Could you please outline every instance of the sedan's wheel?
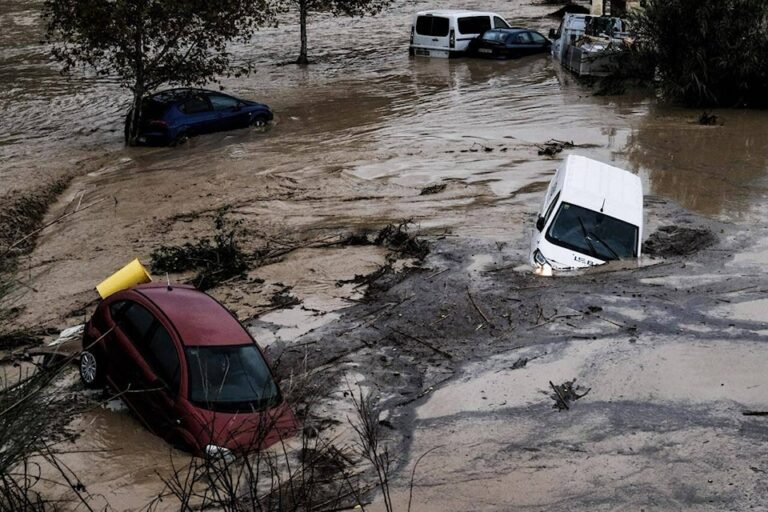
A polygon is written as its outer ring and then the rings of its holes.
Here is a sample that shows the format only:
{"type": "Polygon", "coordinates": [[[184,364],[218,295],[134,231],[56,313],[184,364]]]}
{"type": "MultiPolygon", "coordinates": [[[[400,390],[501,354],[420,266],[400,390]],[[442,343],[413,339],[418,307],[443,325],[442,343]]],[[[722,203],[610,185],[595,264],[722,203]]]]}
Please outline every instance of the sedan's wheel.
{"type": "Polygon", "coordinates": [[[95,388],[100,387],[103,383],[103,371],[99,360],[95,353],[88,350],[81,352],[79,368],[80,376],[86,388],[95,388]]]}
{"type": "Polygon", "coordinates": [[[171,141],[171,142],[170,146],[175,147],[181,146],[189,141],[189,137],[186,133],[182,133],[178,135],[171,141]]]}
{"type": "Polygon", "coordinates": [[[268,125],[268,121],[267,117],[259,115],[259,116],[254,117],[251,121],[251,126],[258,128],[263,128],[267,126],[268,125]]]}

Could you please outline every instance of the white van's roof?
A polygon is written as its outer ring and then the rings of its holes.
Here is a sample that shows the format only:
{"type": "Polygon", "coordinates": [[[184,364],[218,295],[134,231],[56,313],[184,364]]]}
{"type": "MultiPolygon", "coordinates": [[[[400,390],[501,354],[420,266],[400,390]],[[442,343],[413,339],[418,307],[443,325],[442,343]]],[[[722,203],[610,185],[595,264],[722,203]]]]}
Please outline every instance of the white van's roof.
{"type": "Polygon", "coordinates": [[[643,216],[643,198],[642,183],[639,177],[627,171],[579,155],[569,155],[564,164],[564,172],[561,196],[562,201],[581,206],[596,211],[601,211],[610,216],[637,226],[642,226],[643,216]]]}
{"type": "Polygon", "coordinates": [[[456,16],[483,16],[481,15],[490,16],[500,16],[496,13],[490,12],[475,11],[467,10],[432,10],[417,12],[415,16],[422,16],[426,15],[441,16],[449,17],[456,16]]]}

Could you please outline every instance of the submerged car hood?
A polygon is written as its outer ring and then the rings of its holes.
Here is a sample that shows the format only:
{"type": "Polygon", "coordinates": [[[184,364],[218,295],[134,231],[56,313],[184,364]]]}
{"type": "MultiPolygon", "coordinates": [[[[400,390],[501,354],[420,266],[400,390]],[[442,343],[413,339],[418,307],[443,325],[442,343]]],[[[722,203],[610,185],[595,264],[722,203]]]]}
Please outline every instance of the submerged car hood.
{"type": "Polygon", "coordinates": [[[226,448],[238,452],[246,452],[263,449],[291,436],[297,431],[297,423],[294,415],[287,403],[283,403],[262,412],[243,412],[231,413],[197,409],[199,433],[197,437],[202,449],[207,445],[213,445],[226,448]]]}

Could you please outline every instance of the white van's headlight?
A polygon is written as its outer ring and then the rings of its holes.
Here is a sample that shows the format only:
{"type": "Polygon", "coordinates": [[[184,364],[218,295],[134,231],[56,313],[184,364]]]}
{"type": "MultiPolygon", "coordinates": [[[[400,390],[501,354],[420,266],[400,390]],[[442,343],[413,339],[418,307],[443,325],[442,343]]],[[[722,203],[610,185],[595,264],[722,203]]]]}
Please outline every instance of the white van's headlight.
{"type": "Polygon", "coordinates": [[[205,448],[205,454],[208,458],[215,459],[219,459],[223,460],[228,463],[234,462],[235,457],[231,450],[227,448],[214,445],[207,445],[205,448]]]}
{"type": "Polygon", "coordinates": [[[534,251],[533,257],[535,265],[534,273],[541,276],[547,277],[551,277],[553,274],[553,268],[547,260],[538,249],[534,251]]]}

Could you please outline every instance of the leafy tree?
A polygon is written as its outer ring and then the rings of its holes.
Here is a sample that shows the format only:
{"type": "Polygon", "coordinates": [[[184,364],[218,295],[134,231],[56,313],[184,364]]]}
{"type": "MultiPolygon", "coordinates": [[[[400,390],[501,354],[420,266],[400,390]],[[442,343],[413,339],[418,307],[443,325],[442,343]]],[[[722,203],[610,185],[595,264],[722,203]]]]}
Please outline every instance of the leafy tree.
{"type": "Polygon", "coordinates": [[[651,65],[662,91],[693,106],[768,106],[768,3],[764,0],[646,0],[644,8],[639,10],[632,21],[638,35],[635,53],[641,60],[651,65]]]}
{"type": "Polygon", "coordinates": [[[278,4],[285,10],[292,7],[298,10],[300,26],[300,53],[297,59],[297,64],[305,65],[309,63],[307,45],[307,26],[310,11],[331,13],[335,16],[356,16],[373,15],[378,13],[392,1],[390,0],[277,0],[278,4]]]}
{"type": "Polygon", "coordinates": [[[127,140],[131,145],[136,141],[144,96],[164,85],[201,85],[223,75],[238,74],[248,70],[232,67],[227,45],[230,41],[247,38],[260,26],[271,21],[273,15],[265,0],[109,0],[44,0],[44,14],[47,24],[47,38],[53,45],[52,53],[68,73],[78,67],[93,68],[99,75],[116,77],[133,93],[132,114],[128,122],[127,140]]]}

